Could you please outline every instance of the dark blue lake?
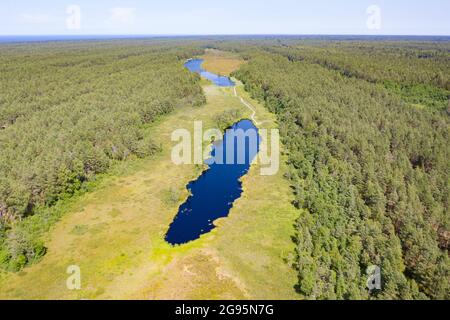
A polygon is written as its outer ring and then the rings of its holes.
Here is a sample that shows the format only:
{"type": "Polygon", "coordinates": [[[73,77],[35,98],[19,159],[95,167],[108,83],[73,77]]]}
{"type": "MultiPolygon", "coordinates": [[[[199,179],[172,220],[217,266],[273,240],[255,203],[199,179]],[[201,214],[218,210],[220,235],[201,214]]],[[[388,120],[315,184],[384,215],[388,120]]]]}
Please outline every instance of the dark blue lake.
{"type": "Polygon", "coordinates": [[[192,72],[198,73],[202,77],[211,81],[215,84],[222,87],[231,87],[235,85],[235,84],[229,77],[216,75],[216,74],[209,72],[203,69],[202,68],[201,66],[204,60],[200,59],[192,59],[185,63],[185,67],[189,69],[192,72]]]}
{"type": "Polygon", "coordinates": [[[235,201],[240,198],[243,190],[240,179],[247,174],[252,162],[259,152],[260,138],[257,127],[249,120],[242,120],[231,127],[225,134],[222,141],[214,142],[211,158],[205,162],[210,166],[198,179],[188,184],[191,195],[180,208],[166,235],[166,241],[173,245],[184,244],[197,239],[203,234],[210,232],[214,227],[213,221],[227,216],[235,201]]]}

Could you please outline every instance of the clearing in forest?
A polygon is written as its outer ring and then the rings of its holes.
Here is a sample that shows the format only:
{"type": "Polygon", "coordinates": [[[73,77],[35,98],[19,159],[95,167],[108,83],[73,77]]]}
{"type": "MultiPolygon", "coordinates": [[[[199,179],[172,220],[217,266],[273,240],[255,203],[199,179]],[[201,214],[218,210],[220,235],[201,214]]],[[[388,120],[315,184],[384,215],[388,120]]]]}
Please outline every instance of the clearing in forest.
{"type": "MultiPolygon", "coordinates": [[[[194,121],[202,120],[205,127],[217,127],[214,119],[228,110],[241,108],[243,117],[250,117],[251,113],[233,93],[233,88],[219,88],[204,82],[203,89],[208,100],[205,106],[181,108],[147,128],[164,151],[152,159],[128,161],[122,164],[116,174],[105,177],[96,190],[77,199],[69,211],[50,231],[45,242],[48,250],[42,261],[20,272],[0,275],[0,298],[13,299],[237,299],[298,299],[294,286],[298,278],[290,263],[295,248],[291,238],[294,232],[294,222],[299,213],[291,204],[293,197],[287,181],[283,177],[286,170],[284,163],[276,176],[261,176],[258,164],[253,166],[243,180],[243,195],[235,204],[228,217],[217,222],[218,228],[194,242],[178,247],[172,247],[164,241],[164,236],[180,205],[188,195],[186,184],[200,175],[203,168],[193,165],[176,166],[170,161],[172,131],[178,128],[185,128],[192,131],[194,121]],[[69,265],[78,265],[81,271],[81,290],[67,290],[66,281],[69,276],[66,272],[69,265]]],[[[252,104],[262,118],[272,120],[263,125],[268,129],[276,127],[275,117],[255,101],[251,99],[239,83],[237,90],[239,95],[252,104]]],[[[224,74],[233,70],[238,62],[230,62],[223,65],[217,64],[218,58],[208,59],[206,63],[216,64],[224,74]]]]}

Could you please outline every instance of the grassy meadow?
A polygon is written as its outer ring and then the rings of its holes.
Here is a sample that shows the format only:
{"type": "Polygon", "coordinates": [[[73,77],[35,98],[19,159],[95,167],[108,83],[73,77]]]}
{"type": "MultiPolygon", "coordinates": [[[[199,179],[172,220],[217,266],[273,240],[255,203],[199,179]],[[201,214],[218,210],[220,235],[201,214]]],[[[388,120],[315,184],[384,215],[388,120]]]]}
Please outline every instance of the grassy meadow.
{"type": "Polygon", "coordinates": [[[236,37],[207,39],[149,40],[74,43],[0,46],[0,82],[8,93],[0,96],[0,269],[0,299],[256,299],[381,300],[446,299],[450,295],[449,144],[450,122],[449,41],[308,40],[282,36],[275,38],[236,37]],[[279,129],[281,141],[281,168],[275,176],[262,176],[257,162],[242,179],[243,191],[226,218],[216,221],[217,228],[195,241],[174,248],[163,240],[181,204],[188,198],[187,183],[199,177],[207,167],[200,165],[174,165],[171,158],[173,130],[180,129],[194,130],[194,121],[203,121],[203,129],[224,128],[242,119],[252,119],[260,129],[279,129]],[[218,87],[183,68],[187,58],[204,58],[203,69],[234,79],[236,88],[218,87]],[[67,268],[73,264],[81,268],[81,290],[67,289],[67,268]],[[368,272],[375,266],[381,271],[382,287],[369,291],[367,287],[368,272]]]}
{"type": "Polygon", "coordinates": [[[225,76],[229,76],[232,72],[237,70],[237,69],[246,62],[237,54],[230,52],[213,49],[207,49],[204,54],[198,58],[204,59],[203,68],[208,71],[219,75],[225,76]]]}
{"type": "MultiPolygon", "coordinates": [[[[194,242],[178,247],[172,247],[164,241],[164,236],[180,205],[188,196],[186,184],[201,174],[203,168],[193,165],[174,166],[170,159],[172,130],[183,128],[193,131],[193,121],[203,120],[205,127],[214,128],[216,117],[230,109],[242,109],[242,117],[250,117],[250,112],[233,94],[232,89],[215,87],[202,79],[202,87],[208,101],[204,106],[179,108],[146,128],[156,143],[162,146],[162,152],[151,158],[134,160],[118,164],[112,173],[102,179],[94,191],[79,197],[70,203],[66,213],[44,237],[48,251],[41,261],[16,273],[3,273],[0,282],[0,298],[7,299],[251,299],[295,299],[296,272],[290,266],[294,245],[291,238],[298,213],[291,204],[293,197],[287,181],[283,179],[284,165],[276,176],[260,176],[258,165],[254,165],[243,181],[244,195],[236,202],[228,217],[217,222],[218,228],[194,242]],[[69,291],[66,286],[66,270],[69,265],[80,265],[82,286],[80,291],[69,291]]],[[[241,62],[211,51],[203,57],[206,61],[204,67],[215,66],[211,71],[226,74],[234,70],[241,62]]],[[[253,103],[260,119],[266,120],[264,127],[276,127],[275,117],[249,97],[240,84],[237,92],[253,103]]]]}

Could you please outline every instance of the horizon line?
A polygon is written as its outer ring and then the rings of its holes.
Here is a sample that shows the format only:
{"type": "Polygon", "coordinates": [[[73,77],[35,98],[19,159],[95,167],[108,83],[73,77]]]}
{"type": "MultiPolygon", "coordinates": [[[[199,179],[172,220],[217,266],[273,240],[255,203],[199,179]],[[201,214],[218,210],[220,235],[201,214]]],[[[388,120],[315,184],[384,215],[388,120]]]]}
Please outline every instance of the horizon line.
{"type": "Polygon", "coordinates": [[[344,33],[340,34],[324,33],[251,33],[229,34],[225,33],[221,34],[177,34],[173,33],[165,34],[123,34],[117,33],[119,34],[0,34],[0,37],[19,37],[23,36],[34,37],[45,36],[72,37],[95,36],[99,36],[104,37],[108,36],[115,37],[122,37],[126,36],[143,37],[186,37],[193,36],[191,37],[202,36],[362,36],[360,37],[369,36],[373,37],[380,36],[394,36],[429,37],[450,37],[450,34],[362,34],[344,33]]]}

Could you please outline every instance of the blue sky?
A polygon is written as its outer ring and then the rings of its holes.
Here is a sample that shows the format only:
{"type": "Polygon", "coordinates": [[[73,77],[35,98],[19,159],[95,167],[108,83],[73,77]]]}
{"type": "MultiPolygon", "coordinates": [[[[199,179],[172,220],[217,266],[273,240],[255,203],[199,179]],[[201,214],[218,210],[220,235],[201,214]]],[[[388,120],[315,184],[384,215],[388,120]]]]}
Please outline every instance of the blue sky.
{"type": "Polygon", "coordinates": [[[34,0],[2,0],[0,4],[0,35],[43,35],[56,34],[60,35],[111,34],[179,34],[371,34],[432,35],[450,35],[450,0],[444,0],[307,0],[229,0],[225,1],[187,0],[138,0],[130,1],[108,0],[34,0]],[[70,5],[72,10],[67,11],[70,5]]]}

